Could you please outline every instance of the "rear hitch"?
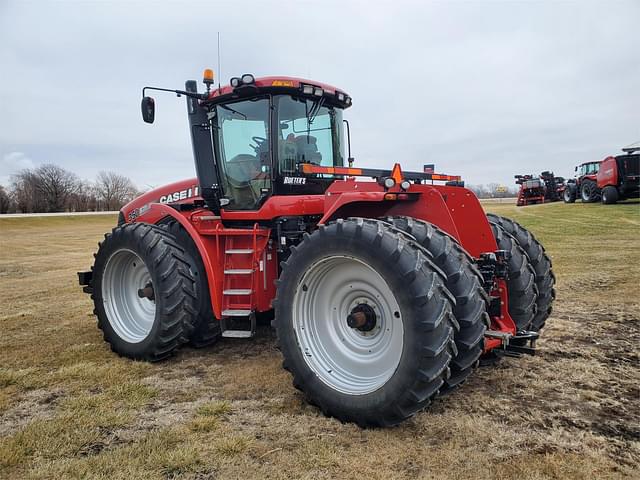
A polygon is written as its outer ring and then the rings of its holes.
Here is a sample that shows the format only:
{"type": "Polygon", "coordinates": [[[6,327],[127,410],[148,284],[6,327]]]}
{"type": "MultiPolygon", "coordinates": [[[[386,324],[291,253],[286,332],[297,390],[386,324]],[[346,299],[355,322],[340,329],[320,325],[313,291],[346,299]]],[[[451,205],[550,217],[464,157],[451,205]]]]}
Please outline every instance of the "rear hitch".
{"type": "Polygon", "coordinates": [[[536,350],[535,345],[536,340],[539,338],[539,333],[531,331],[520,331],[515,335],[509,334],[511,333],[492,330],[487,330],[484,336],[491,338],[496,338],[501,340],[501,348],[495,349],[494,351],[505,356],[520,357],[524,354],[535,355],[536,350]]]}
{"type": "Polygon", "coordinates": [[[478,266],[483,278],[485,290],[489,293],[491,293],[495,286],[496,279],[507,279],[507,264],[510,258],[510,253],[505,250],[497,250],[494,252],[490,252],[482,253],[477,261],[478,266]]]}

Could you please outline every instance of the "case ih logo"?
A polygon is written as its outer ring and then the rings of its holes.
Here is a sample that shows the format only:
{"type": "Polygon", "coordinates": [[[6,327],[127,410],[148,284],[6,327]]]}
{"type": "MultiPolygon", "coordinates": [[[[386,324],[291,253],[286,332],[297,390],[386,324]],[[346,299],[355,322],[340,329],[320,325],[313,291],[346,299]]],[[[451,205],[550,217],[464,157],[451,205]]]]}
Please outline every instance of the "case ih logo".
{"type": "Polygon", "coordinates": [[[196,196],[198,196],[199,187],[196,186],[191,188],[171,193],[170,194],[161,196],[158,203],[168,203],[175,202],[196,196]]]}

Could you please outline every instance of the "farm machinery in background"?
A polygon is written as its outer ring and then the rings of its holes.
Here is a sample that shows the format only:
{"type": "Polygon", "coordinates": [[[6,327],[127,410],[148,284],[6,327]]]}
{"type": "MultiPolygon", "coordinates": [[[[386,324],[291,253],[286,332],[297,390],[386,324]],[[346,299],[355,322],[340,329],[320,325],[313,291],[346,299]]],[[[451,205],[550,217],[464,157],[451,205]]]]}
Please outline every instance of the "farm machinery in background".
{"type": "Polygon", "coordinates": [[[117,225],[100,244],[91,270],[77,273],[84,292],[91,294],[99,327],[114,352],[133,359],[155,361],[164,359],[185,343],[199,347],[215,343],[220,337],[247,338],[255,335],[258,314],[273,312],[277,343],[294,383],[324,414],[365,426],[394,426],[429,405],[437,395],[460,386],[475,369],[481,356],[516,356],[535,353],[534,344],[552,309],[555,278],[543,247],[529,231],[509,219],[485,213],[478,200],[457,175],[403,171],[398,163],[390,170],[353,168],[348,127],[342,114],[353,102],[345,91],[319,82],[289,77],[258,77],[248,74],[232,78],[229,85],[211,89],[214,74],[207,70],[204,77],[206,92],[198,92],[196,81],[187,81],[184,90],[143,88],[142,115],[147,124],[155,120],[155,100],[145,95],[147,90],[169,91],[185,97],[197,177],[151,190],[122,208],[117,225]]]}
{"type": "Polygon", "coordinates": [[[600,201],[604,204],[613,204],[617,201],[640,196],[640,144],[635,144],[622,149],[626,154],[606,157],[603,161],[586,162],[576,167],[576,178],[568,180],[563,197],[565,203],[574,203],[578,197],[585,203],[591,203],[600,201]]]}
{"type": "Polygon", "coordinates": [[[565,178],[554,176],[553,172],[545,171],[538,176],[528,175],[515,175],[516,184],[520,185],[517,200],[517,206],[524,206],[558,201],[562,198],[565,188],[565,178]]]}

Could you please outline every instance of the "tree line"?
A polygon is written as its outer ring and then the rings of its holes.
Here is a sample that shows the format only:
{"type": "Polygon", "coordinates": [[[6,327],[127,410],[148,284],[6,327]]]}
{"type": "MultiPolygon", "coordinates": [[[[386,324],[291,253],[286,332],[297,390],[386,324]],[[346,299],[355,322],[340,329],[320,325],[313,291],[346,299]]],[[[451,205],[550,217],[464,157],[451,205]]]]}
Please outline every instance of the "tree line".
{"type": "Polygon", "coordinates": [[[113,211],[117,210],[141,193],[129,178],[114,172],[104,171],[99,172],[95,180],[91,181],[82,180],[74,173],[54,164],[46,164],[36,168],[23,170],[16,174],[11,176],[10,183],[7,187],[0,185],[0,214],[11,213],[25,213],[91,211],[113,211]]]}
{"type": "MultiPolygon", "coordinates": [[[[141,193],[128,177],[110,171],[100,171],[94,182],[82,180],[73,173],[53,164],[47,164],[33,169],[26,169],[11,177],[11,184],[6,188],[0,184],[0,214],[11,213],[21,213],[103,211],[116,211],[141,193]]],[[[498,183],[491,183],[484,185],[467,185],[480,198],[500,198],[517,196],[517,186],[500,189],[498,183]]]]}

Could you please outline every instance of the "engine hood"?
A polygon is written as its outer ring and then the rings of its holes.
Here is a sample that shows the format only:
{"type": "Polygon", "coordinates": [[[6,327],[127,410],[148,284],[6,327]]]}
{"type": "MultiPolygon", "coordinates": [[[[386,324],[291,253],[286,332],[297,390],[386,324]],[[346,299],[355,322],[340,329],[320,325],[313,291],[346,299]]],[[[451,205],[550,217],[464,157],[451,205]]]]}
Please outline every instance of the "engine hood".
{"type": "Polygon", "coordinates": [[[152,203],[190,203],[197,199],[201,199],[198,182],[196,178],[191,178],[162,186],[151,190],[136,198],[124,206],[120,210],[126,222],[130,222],[147,210],[152,203]]]}

